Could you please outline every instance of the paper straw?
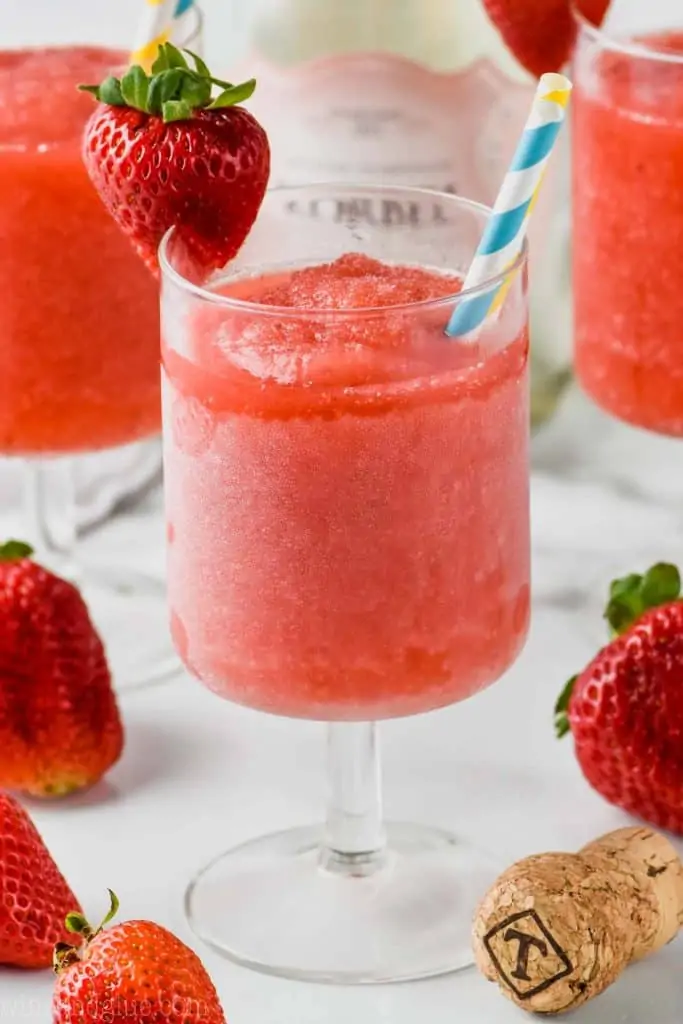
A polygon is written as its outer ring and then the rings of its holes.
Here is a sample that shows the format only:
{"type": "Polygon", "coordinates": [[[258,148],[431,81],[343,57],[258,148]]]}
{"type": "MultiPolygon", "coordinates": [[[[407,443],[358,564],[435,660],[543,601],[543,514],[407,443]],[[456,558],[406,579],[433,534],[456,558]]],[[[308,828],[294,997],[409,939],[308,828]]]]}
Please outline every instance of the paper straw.
{"type": "Polygon", "coordinates": [[[140,65],[148,70],[155,59],[160,46],[169,40],[178,0],[144,0],[144,11],[142,15],[135,47],[130,56],[130,63],[140,65]]]}
{"type": "MultiPolygon", "coordinates": [[[[540,79],[527,122],[463,285],[463,291],[477,287],[500,275],[517,260],[523,244],[529,218],[535,204],[551,153],[565,118],[573,84],[561,74],[544,74],[540,79]]],[[[446,335],[462,338],[469,335],[501,307],[511,282],[509,277],[484,294],[464,299],[456,307],[446,328],[446,335]]]]}

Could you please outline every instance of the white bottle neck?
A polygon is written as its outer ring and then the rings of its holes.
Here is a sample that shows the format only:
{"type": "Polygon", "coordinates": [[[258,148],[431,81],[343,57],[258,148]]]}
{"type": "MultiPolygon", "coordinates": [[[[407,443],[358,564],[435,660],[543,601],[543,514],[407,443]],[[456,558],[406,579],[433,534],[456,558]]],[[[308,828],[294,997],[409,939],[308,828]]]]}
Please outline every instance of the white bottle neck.
{"type": "Polygon", "coordinates": [[[290,66],[325,55],[363,51],[396,53],[440,71],[460,71],[479,57],[487,57],[516,79],[525,75],[503,44],[496,30],[491,24],[480,0],[249,0],[246,31],[249,49],[264,59],[282,66],[290,66]]]}

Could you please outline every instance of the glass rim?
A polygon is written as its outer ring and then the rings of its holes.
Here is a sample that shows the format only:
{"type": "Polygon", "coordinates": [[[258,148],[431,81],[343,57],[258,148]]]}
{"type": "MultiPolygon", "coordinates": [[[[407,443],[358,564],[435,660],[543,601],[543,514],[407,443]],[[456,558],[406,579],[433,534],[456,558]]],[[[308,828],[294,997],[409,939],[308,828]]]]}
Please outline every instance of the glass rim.
{"type": "Polygon", "coordinates": [[[580,31],[599,43],[606,49],[639,59],[644,59],[674,65],[683,65],[683,53],[658,49],[636,39],[620,38],[613,31],[594,24],[579,8],[576,0],[571,0],[571,10],[574,20],[580,31]]]}
{"type": "MultiPolygon", "coordinates": [[[[298,320],[317,318],[358,318],[445,308],[457,303],[484,295],[500,286],[526,265],[529,251],[528,238],[524,236],[519,253],[510,264],[478,285],[440,297],[385,306],[365,306],[341,309],[329,308],[277,306],[221,295],[191,281],[176,269],[168,253],[168,247],[176,229],[172,227],[166,232],[159,245],[158,256],[162,279],[166,278],[179,288],[208,303],[238,312],[298,320]]],[[[305,192],[312,189],[339,190],[347,192],[386,194],[408,193],[412,195],[443,199],[462,208],[490,216],[492,208],[486,205],[455,194],[413,186],[365,184],[338,182],[320,182],[301,185],[278,186],[267,191],[266,196],[305,192]]]]}
{"type": "MultiPolygon", "coordinates": [[[[56,151],[61,148],[73,146],[74,142],[80,144],[80,134],[66,139],[28,144],[23,142],[13,143],[4,143],[0,140],[0,154],[6,153],[10,154],[45,153],[56,151]]],[[[195,1],[179,20],[180,25],[190,22],[186,36],[182,41],[177,44],[184,50],[202,36],[204,25],[204,15],[202,7],[195,1]]],[[[125,52],[123,48],[85,41],[80,41],[75,43],[58,43],[45,47],[41,45],[0,47],[0,53],[16,51],[44,49],[69,51],[75,46],[125,52]]]]}

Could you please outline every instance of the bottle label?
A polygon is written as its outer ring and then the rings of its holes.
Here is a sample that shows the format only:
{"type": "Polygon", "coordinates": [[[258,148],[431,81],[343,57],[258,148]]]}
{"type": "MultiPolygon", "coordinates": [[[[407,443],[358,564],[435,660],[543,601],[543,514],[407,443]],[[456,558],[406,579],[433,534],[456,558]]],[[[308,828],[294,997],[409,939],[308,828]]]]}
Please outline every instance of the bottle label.
{"type": "Polygon", "coordinates": [[[523,125],[534,87],[513,81],[486,58],[477,59],[468,67],[456,73],[437,73],[407,59],[388,54],[359,53],[314,60],[290,69],[277,69],[257,59],[248,62],[259,83],[249,107],[269,133],[272,155],[272,186],[328,181],[420,186],[457,194],[489,204],[493,201],[523,125]]]}

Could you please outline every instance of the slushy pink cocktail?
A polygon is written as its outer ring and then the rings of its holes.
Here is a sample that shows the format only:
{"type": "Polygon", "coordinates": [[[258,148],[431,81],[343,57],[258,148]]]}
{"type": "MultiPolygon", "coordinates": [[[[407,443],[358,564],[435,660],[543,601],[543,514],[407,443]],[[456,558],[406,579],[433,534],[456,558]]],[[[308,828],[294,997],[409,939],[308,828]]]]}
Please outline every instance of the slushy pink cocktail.
{"type": "Polygon", "coordinates": [[[158,315],[155,283],[105,209],[89,180],[80,155],[83,128],[93,106],[92,98],[76,90],[79,82],[98,80],[127,59],[124,53],[95,47],[74,47],[0,52],[0,356],[4,368],[0,380],[0,455],[37,455],[80,452],[118,446],[153,434],[159,431],[158,315]]]}
{"type": "Polygon", "coordinates": [[[573,105],[575,338],[577,375],[586,390],[606,411],[632,424],[673,436],[683,436],[683,121],[683,30],[633,40],[612,38],[584,24],[580,32],[574,69],[575,93],[573,105]]]}
{"type": "Polygon", "coordinates": [[[459,291],[460,279],[425,269],[389,265],[360,255],[347,255],[325,265],[221,284],[214,293],[257,304],[253,310],[199,307],[184,325],[184,345],[174,344],[178,325],[168,324],[163,343],[170,607],[176,647],[190,670],[209,687],[231,700],[283,715],[329,719],[373,719],[412,714],[461,700],[498,678],[517,655],[526,634],[529,606],[526,332],[497,340],[484,355],[479,347],[449,342],[443,335],[445,311],[428,303],[459,291]]]}
{"type": "Polygon", "coordinates": [[[329,793],[325,826],[295,828],[251,840],[215,859],[193,880],[185,900],[190,925],[212,947],[240,963],[283,976],[334,982],[391,981],[430,976],[471,963],[471,922],[475,899],[498,872],[485,853],[437,828],[382,822],[376,720],[432,710],[468,697],[503,674],[523,646],[529,615],[529,554],[526,252],[503,274],[465,292],[461,285],[491,212],[458,197],[405,188],[321,184],[267,192],[256,223],[234,262],[208,279],[190,256],[181,231],[172,231],[161,245],[163,398],[170,621],[177,649],[192,675],[226,699],[280,715],[327,720],[329,793]],[[459,303],[475,300],[506,283],[500,307],[471,337],[450,339],[445,329],[459,303]]]}

